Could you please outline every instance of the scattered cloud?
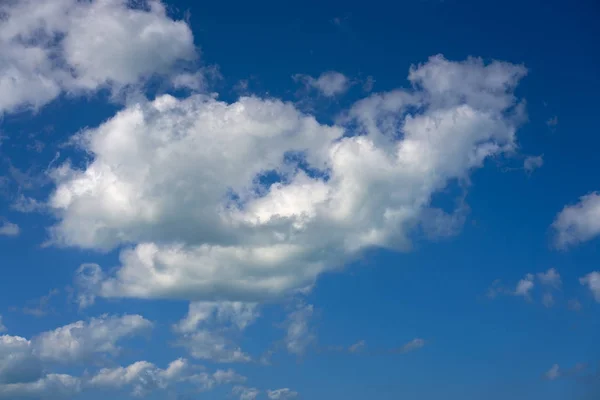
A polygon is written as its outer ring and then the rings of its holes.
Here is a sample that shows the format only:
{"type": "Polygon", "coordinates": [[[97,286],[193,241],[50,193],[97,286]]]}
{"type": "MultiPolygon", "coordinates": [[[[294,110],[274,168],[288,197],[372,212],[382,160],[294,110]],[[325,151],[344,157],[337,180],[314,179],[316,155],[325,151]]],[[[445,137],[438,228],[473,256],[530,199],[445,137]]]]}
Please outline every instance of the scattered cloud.
{"type": "Polygon", "coordinates": [[[31,304],[20,308],[23,313],[35,316],[40,317],[44,316],[55,311],[51,306],[50,308],[50,302],[53,297],[57,296],[61,292],[57,289],[52,289],[48,294],[28,303],[31,304]]]}
{"type": "Polygon", "coordinates": [[[517,283],[514,289],[503,285],[500,279],[495,280],[492,284],[487,293],[487,297],[492,299],[500,295],[504,295],[519,296],[531,301],[532,299],[531,295],[536,285],[535,283],[536,277],[541,287],[545,288],[546,292],[542,297],[541,302],[547,307],[551,307],[554,303],[554,295],[548,290],[560,290],[562,283],[560,275],[555,268],[550,268],[545,272],[540,272],[536,274],[528,273],[520,280],[517,283]]]}
{"type": "MultiPolygon", "coordinates": [[[[184,383],[191,384],[199,391],[210,390],[217,386],[241,383],[245,382],[247,378],[231,370],[218,370],[213,373],[197,372],[200,367],[190,364],[187,359],[180,358],[169,363],[167,367],[162,369],[147,361],[138,361],[124,367],[101,368],[97,373],[87,373],[80,377],[62,374],[43,374],[41,368],[29,371],[32,375],[22,375],[18,379],[14,379],[15,367],[22,368],[20,372],[26,372],[23,368],[26,364],[18,365],[14,363],[15,357],[9,358],[12,376],[3,374],[4,361],[0,361],[0,398],[4,399],[27,398],[42,398],[46,399],[63,398],[70,398],[74,395],[84,391],[97,390],[112,391],[130,390],[131,395],[135,397],[145,397],[157,390],[166,390],[177,384],[184,383]]],[[[257,396],[251,398],[252,389],[248,389],[247,397],[240,398],[252,400],[257,396]]],[[[0,356],[2,351],[3,337],[0,337],[0,356]]]]}
{"type": "Polygon", "coordinates": [[[527,156],[524,161],[524,165],[523,167],[526,173],[530,174],[535,170],[543,166],[543,155],[538,155],[540,156],[527,156]]]}
{"type": "Polygon", "coordinates": [[[548,371],[543,374],[545,379],[553,381],[561,378],[576,377],[578,376],[588,368],[588,365],[584,363],[579,363],[570,368],[562,369],[558,364],[554,364],[548,371]]]}
{"type": "Polygon", "coordinates": [[[165,389],[170,385],[190,378],[189,373],[190,367],[186,359],[177,359],[169,364],[166,369],[160,369],[150,362],[144,361],[139,361],[125,367],[107,368],[102,369],[88,381],[87,385],[94,388],[109,389],[120,389],[127,386],[132,388],[132,394],[136,396],[145,396],[149,392],[155,389],[165,389]]]}
{"type": "Polygon", "coordinates": [[[554,304],[554,298],[552,294],[550,293],[545,293],[542,298],[542,303],[545,307],[549,308],[553,306],[554,304]]]}
{"type": "Polygon", "coordinates": [[[545,374],[546,379],[550,380],[554,380],[558,379],[561,375],[561,373],[560,368],[558,364],[554,364],[545,374]]]}
{"type": "MultiPolygon", "coordinates": [[[[220,363],[247,362],[254,360],[234,340],[259,317],[262,303],[308,292],[320,275],[356,258],[369,248],[411,251],[413,233],[420,228],[429,239],[456,234],[464,224],[465,202],[449,213],[431,206],[431,199],[451,182],[468,182],[470,174],[487,160],[516,150],[516,131],[525,118],[524,104],[513,93],[526,71],[524,66],[495,61],[487,64],[473,57],[456,63],[438,55],[409,69],[410,88],[374,94],[355,103],[335,124],[327,125],[288,102],[248,95],[248,81],[240,81],[233,90],[243,95],[235,102],[225,102],[204,93],[217,68],[189,69],[199,58],[188,22],[172,20],[163,2],[151,0],[140,6],[124,0],[21,0],[0,4],[0,78],[0,110],[0,115],[26,109],[36,110],[64,94],[71,96],[107,89],[114,97],[141,86],[157,75],[175,89],[189,89],[193,94],[183,99],[161,94],[152,101],[138,95],[104,123],[77,133],[69,142],[90,159],[81,165],[55,158],[47,170],[53,189],[45,202],[20,194],[10,207],[18,212],[49,212],[56,222],[49,230],[48,245],[119,253],[119,265],[109,271],[94,263],[81,264],[75,275],[76,302],[81,310],[93,306],[98,298],[176,299],[190,301],[188,313],[172,327],[177,345],[187,350],[192,358],[220,363]]],[[[199,392],[221,385],[234,385],[230,392],[242,400],[255,400],[262,391],[247,385],[247,378],[232,369],[207,370],[180,357],[162,368],[146,360],[87,371],[81,376],[49,373],[50,365],[66,369],[92,360],[101,362],[120,354],[123,341],[150,331],[154,324],[140,315],[110,316],[106,314],[58,327],[28,338],[0,335],[0,399],[71,397],[88,390],[128,390],[135,397],[181,384],[192,384],[199,392]]],[[[600,195],[593,193],[581,198],[577,205],[565,207],[553,222],[559,248],[586,241],[600,234],[600,195]]],[[[311,325],[314,305],[298,303],[286,318],[284,344],[289,354],[302,355],[317,341],[311,325]]],[[[342,73],[328,70],[317,77],[297,74],[294,78],[329,99],[346,93],[353,83],[342,73]]],[[[563,282],[553,267],[544,273],[528,274],[509,290],[495,282],[488,295],[508,294],[530,298],[536,276],[542,287],[558,290],[563,282]]],[[[22,312],[37,316],[48,314],[55,289],[22,312]]],[[[593,272],[579,279],[600,303],[600,272],[593,272]]],[[[9,172],[20,187],[34,187],[38,181],[12,165],[9,172]]],[[[284,388],[265,391],[270,400],[298,398],[298,392],[284,388]]],[[[402,355],[422,348],[427,341],[418,337],[392,351],[402,355]]],[[[0,236],[19,236],[20,226],[0,218],[0,236]]],[[[523,167],[529,174],[543,165],[543,155],[526,157],[523,167]]],[[[566,374],[556,363],[544,376],[552,381],[566,374]]],[[[341,349],[350,353],[364,352],[367,343],[363,340],[341,349]]],[[[548,308],[554,304],[554,296],[548,290],[541,300],[548,308]]],[[[375,80],[368,76],[361,88],[371,94],[375,80]]],[[[38,140],[30,147],[39,153],[45,147],[38,140]]],[[[340,28],[345,20],[335,17],[331,23],[340,28]]],[[[556,116],[547,122],[552,129],[559,123],[556,116]]],[[[0,332],[6,331],[0,315],[0,332]]]]}
{"type": "Polygon", "coordinates": [[[351,85],[350,81],[344,74],[334,71],[323,72],[317,79],[307,75],[298,74],[293,76],[293,79],[298,82],[302,82],[306,87],[316,89],[325,97],[333,97],[345,93],[351,85]]]}
{"type": "Polygon", "coordinates": [[[270,400],[284,400],[296,398],[298,395],[298,393],[288,388],[284,388],[280,389],[272,390],[267,390],[267,395],[270,400]]]}
{"type": "Polygon", "coordinates": [[[345,15],[343,16],[339,16],[332,18],[330,22],[335,26],[339,28],[340,27],[342,27],[345,23],[349,21],[350,17],[349,15],[345,15]]]}
{"type": "Polygon", "coordinates": [[[84,263],[76,271],[74,282],[77,290],[76,301],[81,309],[87,308],[95,303],[95,294],[98,290],[98,288],[104,278],[103,271],[99,265],[91,263],[84,263]]]}
{"type": "Polygon", "coordinates": [[[424,339],[418,338],[416,338],[405,344],[399,348],[393,351],[393,352],[397,353],[404,354],[417,350],[425,346],[426,343],[424,339]]]}
{"type": "Polygon", "coordinates": [[[33,198],[25,196],[21,192],[11,206],[12,209],[19,212],[25,213],[42,212],[46,211],[46,204],[33,198]]]}
{"type": "Polygon", "coordinates": [[[486,295],[489,299],[493,299],[495,298],[500,294],[510,294],[510,290],[509,290],[504,286],[503,285],[501,279],[497,279],[492,282],[492,285],[488,289],[486,295]]]}
{"type": "Polygon", "coordinates": [[[363,91],[368,93],[372,91],[375,83],[376,82],[374,78],[372,76],[368,76],[363,83],[362,87],[363,91]]]}
{"type": "Polygon", "coordinates": [[[537,273],[537,277],[541,284],[547,286],[551,287],[555,289],[560,289],[562,282],[560,275],[555,268],[550,268],[545,272],[537,273]]]}
{"type": "Polygon", "coordinates": [[[534,278],[533,274],[527,274],[525,277],[518,282],[516,287],[514,293],[517,296],[522,296],[526,298],[530,298],[530,293],[534,286],[534,278]]]}
{"type": "Polygon", "coordinates": [[[600,272],[594,271],[579,279],[579,280],[582,285],[586,285],[591,292],[594,298],[598,302],[600,302],[600,272]]]}
{"type": "Polygon", "coordinates": [[[362,351],[366,348],[366,344],[365,340],[362,340],[352,345],[348,348],[348,351],[351,353],[357,353],[362,351]]]}
{"type": "Polygon", "coordinates": [[[249,91],[249,80],[247,79],[244,79],[240,80],[234,85],[233,90],[236,94],[241,95],[247,95],[249,94],[248,89],[249,91]]]}
{"type": "Polygon", "coordinates": [[[555,232],[554,242],[557,247],[561,249],[566,249],[573,246],[590,240],[596,237],[600,234],[600,194],[597,192],[593,192],[579,198],[579,202],[573,205],[565,206],[561,212],[557,215],[551,227],[555,232]]]}
{"type": "Polygon", "coordinates": [[[21,231],[19,226],[16,224],[12,223],[8,221],[2,221],[0,218],[0,236],[4,236],[15,237],[19,235],[21,231]]]}
{"type": "Polygon", "coordinates": [[[79,378],[64,374],[49,374],[37,380],[29,382],[22,382],[7,384],[0,384],[0,399],[5,399],[10,400],[23,398],[38,399],[64,399],[71,398],[81,391],[81,382],[79,378]]]}
{"type": "Polygon", "coordinates": [[[314,309],[312,305],[299,304],[297,309],[290,313],[287,319],[286,324],[287,333],[284,340],[287,351],[292,354],[301,355],[306,351],[307,347],[311,345],[316,339],[310,328],[310,319],[313,317],[314,309]]]}
{"type": "Polygon", "coordinates": [[[241,332],[256,319],[259,315],[256,303],[228,302],[195,302],[190,304],[187,315],[172,328],[180,335],[177,343],[186,348],[194,358],[209,360],[222,363],[245,362],[251,361],[251,357],[238,347],[230,337],[230,333],[241,332]]]}
{"type": "Polygon", "coordinates": [[[124,338],[141,334],[152,328],[152,323],[139,315],[110,316],[104,315],[98,318],[91,318],[88,322],[80,321],[60,327],[54,330],[45,332],[35,337],[32,343],[35,352],[42,360],[46,360],[63,363],[72,362],[81,362],[103,354],[115,355],[120,351],[117,342],[124,338]]]}
{"type": "Polygon", "coordinates": [[[183,335],[179,340],[178,344],[186,348],[192,357],[199,359],[210,360],[214,362],[225,363],[241,363],[251,361],[251,357],[243,351],[240,347],[235,345],[232,340],[216,332],[206,329],[202,329],[191,333],[183,335]]]}
{"type": "Polygon", "coordinates": [[[232,390],[232,394],[238,396],[240,400],[255,400],[261,392],[258,389],[241,386],[234,386],[232,390]]]}
{"type": "Polygon", "coordinates": [[[557,127],[559,122],[557,116],[553,116],[546,121],[546,125],[553,131],[556,130],[557,127]]]}

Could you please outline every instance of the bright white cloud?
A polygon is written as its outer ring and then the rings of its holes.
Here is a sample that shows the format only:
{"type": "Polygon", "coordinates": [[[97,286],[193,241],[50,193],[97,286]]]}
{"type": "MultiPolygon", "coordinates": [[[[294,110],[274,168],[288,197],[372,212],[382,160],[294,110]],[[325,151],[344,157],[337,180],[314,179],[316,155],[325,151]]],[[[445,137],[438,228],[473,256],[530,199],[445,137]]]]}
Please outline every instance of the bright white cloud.
{"type": "Polygon", "coordinates": [[[466,179],[472,170],[482,166],[485,159],[514,149],[516,131],[524,113],[512,91],[525,72],[524,67],[500,62],[485,65],[478,58],[456,63],[437,56],[411,70],[409,78],[415,89],[373,95],[355,104],[345,118],[353,128],[320,125],[313,117],[300,113],[294,106],[277,100],[243,97],[231,105],[199,94],[182,100],[165,95],[151,102],[131,105],[97,128],[85,131],[75,140],[94,158],[85,169],[77,169],[66,163],[51,172],[56,188],[48,202],[60,221],[51,230],[54,244],[105,250],[124,246],[117,271],[105,277],[94,293],[108,297],[169,298],[209,301],[222,300],[253,302],[286,295],[311,287],[322,272],[335,268],[372,246],[398,250],[410,250],[410,235],[432,214],[431,195],[445,188],[450,181],[466,179]],[[307,172],[296,162],[300,157],[311,169],[307,172]],[[259,179],[267,173],[281,177],[259,179]]]}
{"type": "Polygon", "coordinates": [[[267,390],[267,395],[269,399],[274,400],[284,400],[296,398],[298,395],[298,393],[288,388],[283,388],[281,389],[271,390],[267,390]]]}
{"type": "Polygon", "coordinates": [[[313,315],[314,309],[312,305],[301,305],[289,315],[286,322],[287,328],[287,332],[284,341],[288,352],[298,355],[302,355],[305,351],[307,347],[315,341],[315,337],[310,328],[310,320],[313,315]]]}
{"type": "Polygon", "coordinates": [[[20,230],[19,226],[15,224],[8,221],[2,221],[0,218],[0,236],[10,236],[12,237],[17,236],[20,234],[20,230]]]}
{"type": "Polygon", "coordinates": [[[304,84],[317,90],[323,95],[327,97],[333,97],[337,95],[345,93],[348,89],[350,85],[349,79],[344,75],[335,71],[330,71],[323,73],[317,78],[306,75],[299,74],[294,76],[294,80],[303,82],[304,84]]]}
{"type": "Polygon", "coordinates": [[[0,114],[24,107],[39,108],[64,92],[72,93],[107,88],[118,90],[128,85],[136,84],[155,74],[169,74],[177,60],[192,60],[197,57],[191,31],[185,22],[171,20],[166,14],[165,6],[158,0],[147,0],[148,9],[134,9],[129,7],[131,2],[123,0],[97,0],[89,1],[67,0],[21,0],[4,2],[0,6],[2,21],[0,28],[0,114]]]}
{"type": "Polygon", "coordinates": [[[42,360],[49,360],[59,362],[79,362],[102,353],[115,354],[120,350],[116,343],[121,339],[137,335],[149,330],[152,326],[151,322],[138,315],[125,315],[121,317],[111,316],[105,316],[90,319],[89,322],[79,321],[53,330],[45,332],[34,338],[33,343],[36,353],[42,360]]]}
{"type": "Polygon", "coordinates": [[[552,225],[552,227],[555,232],[555,243],[557,247],[564,249],[592,239],[600,235],[600,193],[594,192],[581,197],[577,204],[565,206],[561,212],[557,215],[552,225]]]}
{"type": "Polygon", "coordinates": [[[579,279],[579,280],[582,285],[586,285],[591,292],[597,302],[600,302],[600,272],[594,271],[579,279]]]}

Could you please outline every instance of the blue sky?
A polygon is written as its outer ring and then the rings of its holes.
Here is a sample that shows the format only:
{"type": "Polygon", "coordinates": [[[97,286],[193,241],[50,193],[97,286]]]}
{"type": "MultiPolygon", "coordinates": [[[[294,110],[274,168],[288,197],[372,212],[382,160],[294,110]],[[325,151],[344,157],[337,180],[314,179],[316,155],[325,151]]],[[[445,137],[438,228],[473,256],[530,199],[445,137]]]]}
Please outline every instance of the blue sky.
{"type": "Polygon", "coordinates": [[[595,399],[600,395],[599,346],[600,269],[597,255],[600,218],[596,121],[599,100],[598,5],[591,1],[411,1],[394,5],[358,2],[308,2],[293,6],[279,2],[227,2],[199,4],[187,1],[57,0],[21,0],[0,5],[0,333],[0,398],[63,399],[137,398],[162,399],[466,399],[595,399]]]}

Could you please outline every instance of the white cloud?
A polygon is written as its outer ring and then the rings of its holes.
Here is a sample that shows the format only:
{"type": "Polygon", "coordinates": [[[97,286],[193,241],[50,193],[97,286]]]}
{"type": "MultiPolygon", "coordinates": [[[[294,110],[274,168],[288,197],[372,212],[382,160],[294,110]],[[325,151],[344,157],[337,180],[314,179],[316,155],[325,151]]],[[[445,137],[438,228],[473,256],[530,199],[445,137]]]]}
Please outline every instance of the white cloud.
{"type": "Polygon", "coordinates": [[[74,281],[75,285],[78,290],[76,300],[81,310],[92,305],[95,303],[95,295],[104,277],[103,271],[99,265],[91,263],[87,263],[82,265],[77,269],[74,281]]]}
{"type": "Polygon", "coordinates": [[[432,194],[444,189],[450,181],[467,179],[471,170],[482,166],[485,159],[514,149],[516,129],[522,120],[522,110],[512,92],[525,68],[497,61],[487,65],[477,59],[451,63],[439,56],[411,69],[409,78],[415,89],[373,95],[355,104],[346,117],[347,125],[325,126],[280,100],[243,97],[231,105],[203,95],[181,99],[163,95],[152,102],[132,104],[105,123],[78,136],[77,142],[94,158],[83,170],[64,164],[51,172],[56,188],[49,202],[60,222],[52,228],[52,239],[55,244],[105,250],[122,247],[120,267],[103,279],[95,294],[110,297],[175,298],[203,301],[223,300],[253,302],[284,296],[311,287],[322,272],[337,267],[373,246],[396,250],[410,250],[410,236],[435,209],[431,205],[432,194]],[[281,178],[272,183],[258,177],[275,170],[281,178]],[[295,161],[302,156],[312,172],[304,172],[295,161]]]}
{"type": "Polygon", "coordinates": [[[196,358],[225,363],[240,362],[247,362],[251,360],[250,356],[242,351],[240,347],[235,345],[228,335],[231,331],[242,331],[258,317],[257,303],[229,302],[195,302],[190,304],[187,315],[174,326],[174,330],[181,335],[178,343],[187,348],[191,355],[196,358]]]}
{"type": "Polygon", "coordinates": [[[536,274],[528,273],[520,280],[517,283],[514,289],[502,285],[501,281],[499,280],[494,281],[487,294],[489,298],[494,298],[500,294],[518,296],[522,297],[529,301],[532,301],[532,293],[536,285],[536,279],[542,287],[547,288],[541,299],[542,304],[547,307],[554,305],[554,295],[550,292],[553,290],[560,290],[562,285],[561,277],[555,268],[550,268],[545,272],[540,272],[536,274]]]}
{"type": "Polygon", "coordinates": [[[109,368],[105,368],[101,370],[87,382],[87,386],[94,388],[115,389],[120,389],[124,387],[131,387],[133,396],[144,396],[149,392],[156,389],[165,389],[175,383],[190,379],[191,368],[186,359],[177,359],[169,364],[166,369],[160,369],[150,362],[144,361],[139,361],[125,367],[109,368]]]}
{"type": "Polygon", "coordinates": [[[545,307],[549,308],[553,306],[554,304],[554,298],[552,294],[550,293],[545,293],[542,298],[542,302],[545,307]]]}
{"type": "Polygon", "coordinates": [[[307,347],[315,341],[315,337],[310,328],[309,323],[314,311],[312,305],[299,305],[296,310],[289,314],[286,323],[287,332],[284,341],[288,352],[298,355],[302,355],[305,351],[307,347]]]}
{"type": "Polygon", "coordinates": [[[0,399],[19,399],[23,398],[30,399],[49,399],[70,398],[81,391],[81,382],[79,378],[64,374],[49,374],[33,382],[29,382],[5,384],[0,386],[0,399]]]}
{"type": "Polygon", "coordinates": [[[37,355],[43,360],[49,360],[57,362],[76,362],[85,360],[103,353],[115,354],[120,350],[116,343],[121,339],[137,335],[149,330],[152,326],[151,322],[138,315],[125,315],[121,317],[113,316],[102,316],[98,318],[91,318],[88,322],[80,321],[60,327],[54,330],[45,332],[34,338],[33,343],[37,355]]]}
{"type": "Polygon", "coordinates": [[[302,82],[308,87],[316,89],[323,95],[327,97],[333,97],[337,95],[345,93],[348,89],[350,85],[349,79],[344,75],[335,71],[329,71],[321,74],[317,79],[310,76],[301,74],[294,75],[294,80],[302,82]]]}
{"type": "Polygon", "coordinates": [[[534,280],[533,282],[534,277],[533,274],[527,274],[524,278],[520,280],[517,284],[514,294],[518,296],[522,296],[526,298],[529,298],[531,290],[532,290],[534,286],[534,280]]]}
{"type": "Polygon", "coordinates": [[[231,324],[241,330],[245,329],[249,325],[259,316],[256,303],[228,302],[194,302],[190,304],[188,312],[185,318],[180,321],[175,327],[176,331],[184,333],[194,332],[199,326],[208,323],[231,324]]]}
{"type": "Polygon", "coordinates": [[[19,226],[15,224],[8,221],[0,221],[0,236],[10,236],[12,237],[17,236],[20,234],[20,230],[19,226]]]}
{"type": "Polygon", "coordinates": [[[252,358],[239,347],[235,345],[231,340],[217,332],[206,329],[202,329],[193,333],[183,335],[179,342],[183,346],[187,349],[192,357],[200,359],[211,360],[215,362],[226,363],[249,362],[252,358]]]}
{"type": "Polygon", "coordinates": [[[46,210],[46,204],[37,200],[33,198],[27,197],[20,193],[19,195],[11,206],[11,208],[15,210],[23,213],[42,212],[46,210]]]}
{"type": "Polygon", "coordinates": [[[348,348],[348,351],[351,353],[356,353],[360,352],[365,349],[366,345],[365,339],[360,341],[352,345],[348,348]]]}
{"type": "Polygon", "coordinates": [[[213,373],[213,378],[217,384],[225,384],[238,383],[242,383],[246,381],[246,377],[240,375],[230,368],[226,370],[218,370],[213,373]]]}
{"type": "Polygon", "coordinates": [[[542,284],[546,286],[550,286],[556,289],[558,289],[561,287],[562,283],[560,275],[555,268],[549,268],[545,273],[543,272],[537,274],[538,279],[542,284]]]}
{"type": "Polygon", "coordinates": [[[38,358],[33,354],[30,341],[24,338],[15,336],[4,335],[0,337],[0,387],[7,384],[15,384],[32,382],[40,378],[42,374],[42,366],[38,358]]]}
{"type": "Polygon", "coordinates": [[[288,388],[283,388],[281,389],[271,390],[267,390],[267,395],[269,399],[274,400],[284,400],[296,398],[298,395],[298,393],[288,388]]]}
{"type": "Polygon", "coordinates": [[[565,206],[561,212],[557,215],[552,225],[552,227],[555,232],[555,242],[556,246],[563,249],[592,239],[596,237],[600,234],[600,194],[597,192],[593,192],[584,196],[580,197],[579,202],[573,205],[565,206]]]}
{"type": "Polygon", "coordinates": [[[39,108],[64,92],[73,93],[98,89],[106,87],[115,90],[137,83],[155,74],[169,74],[178,60],[191,61],[197,57],[191,30],[184,22],[171,20],[166,14],[165,6],[158,0],[148,0],[148,9],[131,9],[125,0],[97,0],[89,1],[67,0],[23,0],[3,2],[0,6],[0,14],[4,17],[0,29],[0,113],[13,111],[22,107],[39,108]]]}
{"type": "Polygon", "coordinates": [[[541,155],[539,156],[527,156],[524,161],[524,167],[523,165],[524,170],[528,173],[532,173],[534,170],[539,168],[543,166],[543,156],[541,155]]]}
{"type": "Polygon", "coordinates": [[[399,352],[403,354],[406,353],[417,350],[423,347],[426,343],[424,339],[418,338],[416,338],[403,345],[398,351],[399,352]]]}
{"type": "Polygon", "coordinates": [[[238,395],[240,400],[255,400],[258,396],[260,393],[259,389],[240,386],[235,386],[232,390],[232,394],[234,395],[238,395]]]}
{"type": "Polygon", "coordinates": [[[226,370],[218,370],[211,374],[205,372],[193,375],[185,379],[197,386],[200,390],[208,390],[220,385],[225,385],[245,383],[247,378],[237,373],[231,369],[226,370]]]}
{"type": "Polygon", "coordinates": [[[7,330],[7,329],[5,325],[3,323],[2,319],[2,315],[0,315],[0,333],[8,331],[7,330]]]}
{"type": "MultiPolygon", "coordinates": [[[[9,380],[3,379],[12,375],[3,375],[0,368],[0,397],[9,399],[18,398],[69,398],[82,391],[99,390],[118,390],[129,389],[134,397],[144,397],[156,390],[165,390],[179,383],[188,383],[193,385],[199,390],[207,390],[219,385],[226,385],[244,383],[247,378],[231,370],[218,370],[213,373],[197,372],[198,367],[190,364],[186,359],[180,358],[173,361],[163,370],[152,363],[145,361],[138,361],[124,367],[104,368],[93,374],[86,373],[81,377],[74,377],[69,375],[51,374],[42,375],[41,369],[34,370],[37,374],[21,375],[19,380],[15,379],[9,380]]],[[[2,341],[0,341],[0,356],[2,356],[2,341]]],[[[10,371],[14,377],[16,371],[10,371]]]]}
{"type": "Polygon", "coordinates": [[[558,364],[554,364],[545,374],[546,379],[550,380],[554,380],[558,379],[561,375],[561,373],[560,368],[558,364]]]}
{"type": "Polygon", "coordinates": [[[363,83],[362,87],[365,92],[371,92],[373,89],[375,83],[375,79],[371,76],[368,76],[364,82],[363,83]]]}
{"type": "Polygon", "coordinates": [[[594,271],[579,279],[580,283],[587,286],[592,293],[596,301],[600,303],[600,272],[594,271]]]}

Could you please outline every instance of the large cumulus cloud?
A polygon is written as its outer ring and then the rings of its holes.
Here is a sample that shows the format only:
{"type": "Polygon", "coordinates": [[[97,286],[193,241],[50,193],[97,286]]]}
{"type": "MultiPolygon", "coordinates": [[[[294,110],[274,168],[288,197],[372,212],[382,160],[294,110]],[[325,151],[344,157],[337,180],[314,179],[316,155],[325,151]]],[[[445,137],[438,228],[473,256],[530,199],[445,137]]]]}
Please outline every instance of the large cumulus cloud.
{"type": "Polygon", "coordinates": [[[452,226],[457,214],[432,207],[432,196],[453,181],[467,181],[471,170],[481,167],[486,159],[514,150],[518,125],[523,121],[523,107],[512,91],[527,71],[521,66],[497,61],[487,64],[477,58],[455,63],[438,55],[410,69],[409,78],[412,88],[380,93],[358,101],[331,127],[279,100],[246,96],[231,104],[206,96],[197,95],[180,99],[167,95],[128,106],[108,121],[73,138],[92,160],[81,169],[65,163],[51,172],[56,188],[48,202],[59,220],[51,229],[51,242],[61,245],[100,250],[121,249],[120,265],[113,274],[100,274],[92,290],[106,297],[175,298],[204,301],[261,301],[310,287],[321,273],[338,267],[369,247],[409,250],[414,230],[433,223],[452,226]]]}

